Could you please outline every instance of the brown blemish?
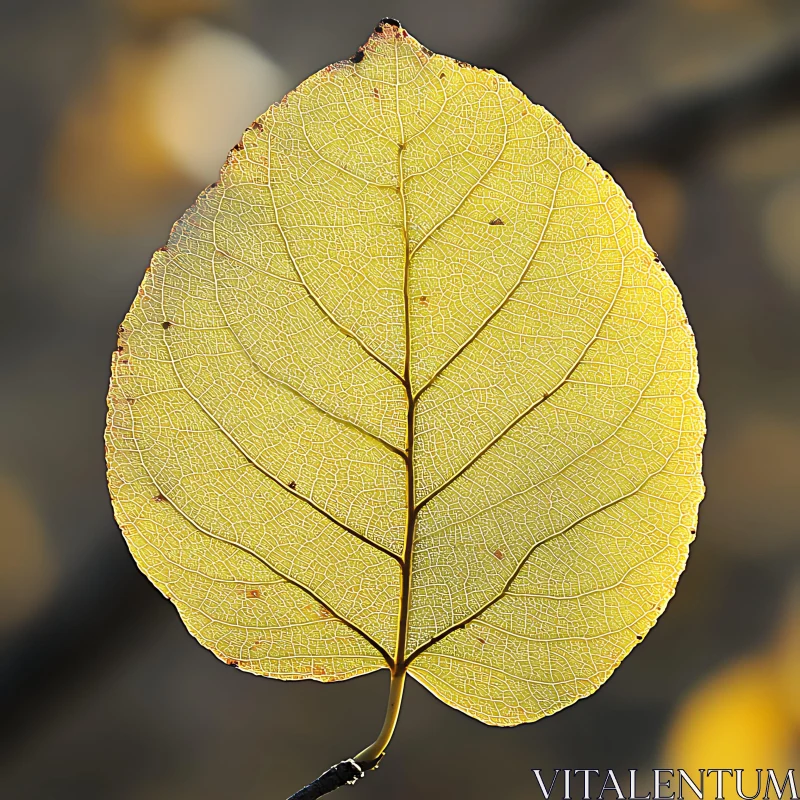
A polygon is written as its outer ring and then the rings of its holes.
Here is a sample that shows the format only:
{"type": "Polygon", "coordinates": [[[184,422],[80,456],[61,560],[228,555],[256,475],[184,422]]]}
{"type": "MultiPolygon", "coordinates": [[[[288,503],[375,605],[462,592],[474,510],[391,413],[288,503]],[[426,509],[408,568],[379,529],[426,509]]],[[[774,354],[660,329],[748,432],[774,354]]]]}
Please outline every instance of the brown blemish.
{"type": "Polygon", "coordinates": [[[429,302],[428,297],[424,295],[423,295],[419,297],[419,303],[424,306],[428,308],[429,302]]]}
{"type": "Polygon", "coordinates": [[[325,670],[322,666],[314,664],[313,669],[313,674],[318,675],[322,675],[326,674],[325,670]]]}
{"type": "Polygon", "coordinates": [[[503,220],[498,217],[489,222],[489,225],[495,226],[498,225],[503,225],[505,224],[503,220]]]}
{"type": "Polygon", "coordinates": [[[125,400],[129,405],[133,405],[136,401],[136,399],[134,398],[125,398],[125,400]]]}
{"type": "Polygon", "coordinates": [[[350,57],[350,61],[355,64],[360,63],[364,59],[365,55],[365,51],[361,47],[355,54],[350,57]]]}
{"type": "Polygon", "coordinates": [[[155,251],[156,253],[161,252],[167,252],[167,246],[163,246],[161,247],[160,247],[155,251]]]}
{"type": "Polygon", "coordinates": [[[225,661],[226,665],[232,666],[238,668],[239,664],[239,661],[235,659],[229,658],[228,657],[225,661]]]}
{"type": "Polygon", "coordinates": [[[152,498],[156,502],[164,502],[166,501],[166,497],[161,493],[152,498]]]}
{"type": "Polygon", "coordinates": [[[373,88],[373,96],[375,99],[379,99],[380,98],[380,94],[378,89],[377,88],[373,88]]]}
{"type": "Polygon", "coordinates": [[[256,130],[260,132],[263,131],[263,126],[261,122],[257,120],[252,123],[252,129],[256,130]]]}
{"type": "Polygon", "coordinates": [[[162,328],[166,330],[170,328],[172,323],[169,321],[165,321],[163,322],[162,323],[162,328]]]}
{"type": "Polygon", "coordinates": [[[246,594],[247,598],[256,599],[254,598],[259,598],[261,595],[260,591],[257,589],[249,589],[251,590],[247,590],[246,594]]]}
{"type": "Polygon", "coordinates": [[[639,634],[637,634],[636,637],[637,640],[641,641],[643,638],[643,636],[639,634]]]}
{"type": "Polygon", "coordinates": [[[293,479],[288,485],[289,488],[293,490],[297,489],[297,485],[295,481],[293,479]]]}
{"type": "Polygon", "coordinates": [[[486,643],[486,642],[483,638],[479,637],[476,637],[479,642],[483,645],[487,644],[486,643]]]}
{"type": "Polygon", "coordinates": [[[439,78],[441,79],[445,78],[445,74],[443,71],[441,74],[440,72],[439,78]]]}
{"type": "Polygon", "coordinates": [[[504,552],[499,549],[494,552],[494,556],[501,561],[504,557],[504,552]]]}

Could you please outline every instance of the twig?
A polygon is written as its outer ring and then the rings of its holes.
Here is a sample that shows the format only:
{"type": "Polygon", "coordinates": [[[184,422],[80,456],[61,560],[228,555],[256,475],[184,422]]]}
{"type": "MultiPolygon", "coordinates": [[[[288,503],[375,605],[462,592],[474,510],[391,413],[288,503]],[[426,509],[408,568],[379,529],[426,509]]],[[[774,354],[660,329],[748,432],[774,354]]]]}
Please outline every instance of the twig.
{"type": "Polygon", "coordinates": [[[354,759],[348,759],[337,764],[328,769],[314,781],[291,796],[288,800],[314,800],[345,785],[352,785],[366,774],[354,759]]]}

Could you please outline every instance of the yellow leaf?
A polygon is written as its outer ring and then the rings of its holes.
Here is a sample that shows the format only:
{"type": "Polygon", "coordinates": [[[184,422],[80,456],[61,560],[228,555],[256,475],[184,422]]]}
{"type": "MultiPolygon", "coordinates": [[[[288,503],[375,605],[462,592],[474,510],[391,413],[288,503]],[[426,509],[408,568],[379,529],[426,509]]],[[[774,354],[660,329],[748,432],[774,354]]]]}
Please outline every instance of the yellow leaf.
{"type": "Polygon", "coordinates": [[[238,668],[274,677],[339,680],[388,666],[395,677],[390,718],[407,672],[452,706],[490,724],[509,725],[538,719],[595,690],[653,625],[672,593],[686,559],[702,491],[699,462],[705,422],[698,395],[695,346],[677,290],[646,242],[629,202],[612,179],[574,144],[560,123],[500,75],[433,54],[393,23],[386,22],[357,54],[312,76],[255,122],[231,153],[219,179],[181,219],[154,259],[123,327],[113,365],[108,433],[109,478],[117,517],[140,568],[177,606],[188,628],[205,645],[238,668]]]}

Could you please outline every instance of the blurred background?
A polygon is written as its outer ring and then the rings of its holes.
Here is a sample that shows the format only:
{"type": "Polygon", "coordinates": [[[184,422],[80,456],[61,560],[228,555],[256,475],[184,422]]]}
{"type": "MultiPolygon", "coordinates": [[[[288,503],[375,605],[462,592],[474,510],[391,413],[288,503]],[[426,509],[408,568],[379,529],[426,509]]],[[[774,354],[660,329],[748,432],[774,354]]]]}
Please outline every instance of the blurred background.
{"type": "Polygon", "coordinates": [[[387,677],[380,673],[339,684],[283,683],[236,672],[199,646],[184,629],[175,611],[138,572],[113,521],[105,483],[102,437],[110,352],[151,253],[165,241],[172,223],[208,182],[251,120],[311,72],[353,53],[382,16],[396,17],[431,49],[501,71],[560,118],[579,145],[614,175],[634,201],[647,235],[681,289],[697,337],[710,430],[705,453],[708,490],[687,571],[663,619],[599,692],[549,719],[513,729],[490,729],[441,704],[412,680],[395,739],[382,768],[347,793],[354,798],[539,798],[530,768],[800,767],[800,94],[800,4],[795,0],[369,0],[27,0],[0,4],[0,90],[2,94],[0,232],[0,798],[32,800],[284,798],[328,766],[372,742],[383,716],[387,677]]]}

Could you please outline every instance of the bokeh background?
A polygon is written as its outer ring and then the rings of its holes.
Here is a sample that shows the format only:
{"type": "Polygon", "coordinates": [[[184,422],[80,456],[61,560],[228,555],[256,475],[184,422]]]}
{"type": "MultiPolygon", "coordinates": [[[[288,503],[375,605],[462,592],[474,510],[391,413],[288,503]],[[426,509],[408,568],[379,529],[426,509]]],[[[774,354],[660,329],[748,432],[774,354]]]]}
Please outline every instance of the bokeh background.
{"type": "Polygon", "coordinates": [[[311,72],[353,53],[382,16],[395,16],[431,49],[501,71],[560,118],[581,147],[613,173],[633,200],[648,236],[682,290],[700,350],[703,395],[710,420],[706,454],[708,493],[687,571],[663,619],[599,692],[553,717],[514,729],[490,729],[441,704],[412,680],[390,753],[379,771],[347,793],[354,798],[538,798],[531,767],[800,767],[800,89],[800,3],[794,0],[342,0],[3,0],[0,4],[0,160],[0,727],[0,797],[15,800],[198,800],[221,797],[284,798],[328,766],[373,741],[383,715],[387,677],[380,673],[340,684],[281,683],[236,672],[199,646],[185,631],[176,613],[137,570],[112,519],[105,483],[102,438],[110,351],[151,253],[165,241],[171,224],[209,182],[248,122],[311,72]]]}

